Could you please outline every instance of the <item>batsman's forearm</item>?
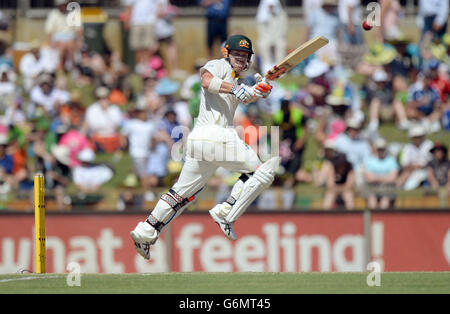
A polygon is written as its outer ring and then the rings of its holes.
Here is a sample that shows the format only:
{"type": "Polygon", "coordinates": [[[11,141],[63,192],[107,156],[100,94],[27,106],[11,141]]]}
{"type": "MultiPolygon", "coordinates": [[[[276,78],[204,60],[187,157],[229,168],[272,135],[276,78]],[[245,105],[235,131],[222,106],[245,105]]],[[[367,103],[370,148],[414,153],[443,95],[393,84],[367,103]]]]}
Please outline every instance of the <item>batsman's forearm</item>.
{"type": "Polygon", "coordinates": [[[234,87],[234,83],[230,83],[222,80],[221,79],[216,77],[207,71],[205,71],[202,76],[201,86],[206,90],[212,93],[230,93],[234,87]]]}

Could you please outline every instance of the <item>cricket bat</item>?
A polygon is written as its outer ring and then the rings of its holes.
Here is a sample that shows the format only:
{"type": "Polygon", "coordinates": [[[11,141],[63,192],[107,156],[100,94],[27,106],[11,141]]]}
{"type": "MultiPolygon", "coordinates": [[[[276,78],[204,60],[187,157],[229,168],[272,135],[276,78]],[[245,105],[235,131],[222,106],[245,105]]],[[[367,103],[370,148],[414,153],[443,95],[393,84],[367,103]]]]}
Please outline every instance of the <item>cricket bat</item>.
{"type": "Polygon", "coordinates": [[[265,74],[265,80],[273,80],[277,79],[285,73],[289,71],[296,66],[302,61],[322,47],[328,44],[329,40],[321,35],[307,41],[290,53],[265,74]]]}

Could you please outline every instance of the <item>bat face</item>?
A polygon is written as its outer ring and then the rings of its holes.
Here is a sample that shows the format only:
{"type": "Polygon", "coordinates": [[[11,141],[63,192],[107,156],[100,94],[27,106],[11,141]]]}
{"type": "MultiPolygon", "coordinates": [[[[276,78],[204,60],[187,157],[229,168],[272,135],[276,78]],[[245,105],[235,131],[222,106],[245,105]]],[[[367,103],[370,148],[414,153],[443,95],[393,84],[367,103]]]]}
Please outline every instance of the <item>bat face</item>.
{"type": "Polygon", "coordinates": [[[276,65],[266,73],[265,78],[268,80],[273,80],[278,79],[282,75],[290,70],[296,66],[302,61],[322,47],[329,43],[328,39],[322,36],[318,36],[304,43],[289,54],[282,60],[276,65]]]}

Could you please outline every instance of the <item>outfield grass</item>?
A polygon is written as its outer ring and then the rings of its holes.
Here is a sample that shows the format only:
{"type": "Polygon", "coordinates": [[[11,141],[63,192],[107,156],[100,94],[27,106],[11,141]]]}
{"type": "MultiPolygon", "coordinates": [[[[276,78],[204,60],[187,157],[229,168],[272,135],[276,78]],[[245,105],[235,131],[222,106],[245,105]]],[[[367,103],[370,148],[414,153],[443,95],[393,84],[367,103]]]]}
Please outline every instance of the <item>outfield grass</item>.
{"type": "Polygon", "coordinates": [[[66,282],[67,274],[48,274],[0,275],[0,294],[16,294],[41,293],[50,294],[55,293],[68,294],[72,293],[139,294],[300,294],[373,294],[377,293],[398,294],[427,294],[431,293],[444,294],[450,293],[450,272],[405,272],[399,273],[387,272],[381,274],[381,286],[368,286],[366,280],[369,273],[169,273],[135,274],[81,274],[81,287],[69,287],[66,282]]]}

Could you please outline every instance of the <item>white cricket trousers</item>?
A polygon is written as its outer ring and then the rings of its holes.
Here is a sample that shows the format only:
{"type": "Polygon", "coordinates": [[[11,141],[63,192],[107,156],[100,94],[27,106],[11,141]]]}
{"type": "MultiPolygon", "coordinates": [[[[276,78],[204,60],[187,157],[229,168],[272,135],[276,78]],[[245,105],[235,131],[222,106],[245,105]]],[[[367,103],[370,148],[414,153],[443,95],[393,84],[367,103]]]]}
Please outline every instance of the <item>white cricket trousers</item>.
{"type": "MultiPolygon", "coordinates": [[[[222,167],[230,171],[242,173],[251,173],[255,171],[261,163],[255,151],[240,138],[234,128],[226,128],[214,125],[209,126],[196,126],[189,135],[186,142],[186,152],[185,161],[178,179],[172,188],[178,195],[184,198],[189,198],[201,190],[217,169],[218,167],[222,167]]],[[[153,217],[166,224],[182,212],[180,209],[176,214],[170,213],[172,209],[168,203],[160,199],[151,214],[153,217]]]]}

